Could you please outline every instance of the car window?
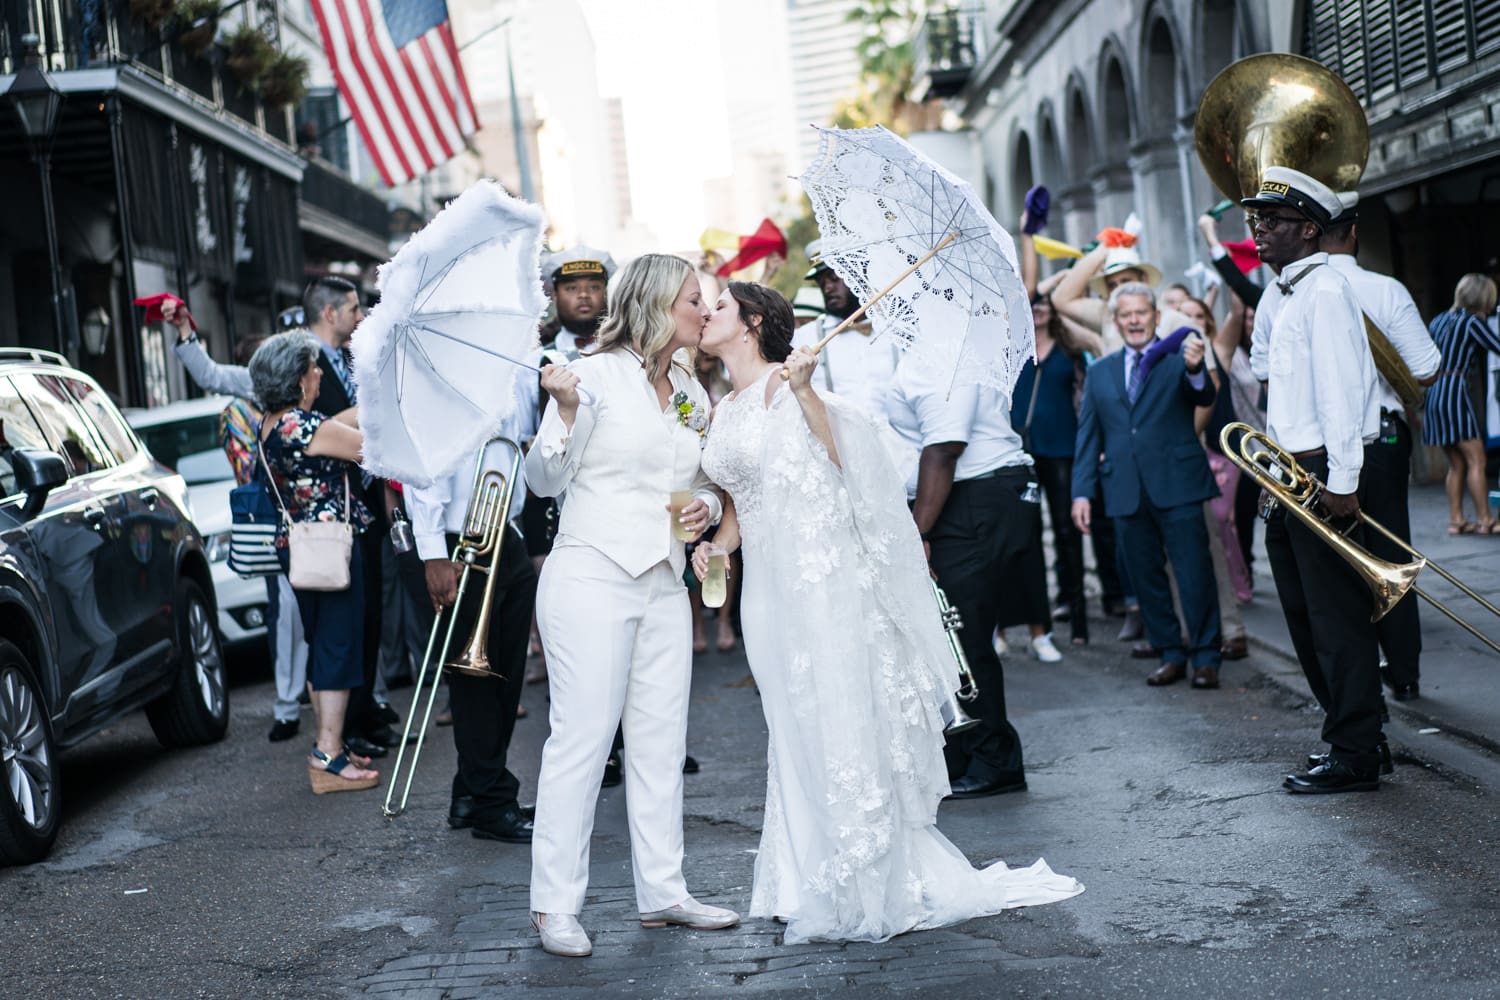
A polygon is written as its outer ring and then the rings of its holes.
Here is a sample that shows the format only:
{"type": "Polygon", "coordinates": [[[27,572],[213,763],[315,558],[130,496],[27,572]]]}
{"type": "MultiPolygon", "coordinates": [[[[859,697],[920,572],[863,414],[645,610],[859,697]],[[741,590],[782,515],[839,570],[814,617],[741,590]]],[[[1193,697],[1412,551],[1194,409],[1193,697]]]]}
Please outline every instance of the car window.
{"type": "MultiPolygon", "coordinates": [[[[87,382],[77,378],[59,377],[61,381],[73,395],[93,423],[117,463],[125,464],[139,452],[136,443],[116,409],[101,390],[87,382]]],[[[53,376],[41,376],[44,383],[53,376]]]]}
{"type": "Polygon", "coordinates": [[[136,432],[154,458],[175,470],[184,456],[210,451],[222,451],[219,427],[219,413],[210,413],[136,428],[136,432]]]}
{"type": "Polygon", "coordinates": [[[58,379],[52,375],[43,379],[28,373],[17,373],[12,378],[31,411],[42,425],[52,443],[51,447],[63,456],[71,477],[110,468],[112,459],[95,440],[88,423],[58,379]]]}
{"type": "Polygon", "coordinates": [[[8,379],[0,379],[0,495],[9,496],[16,492],[16,479],[11,459],[14,450],[20,448],[49,449],[53,447],[16,389],[8,379]]]}

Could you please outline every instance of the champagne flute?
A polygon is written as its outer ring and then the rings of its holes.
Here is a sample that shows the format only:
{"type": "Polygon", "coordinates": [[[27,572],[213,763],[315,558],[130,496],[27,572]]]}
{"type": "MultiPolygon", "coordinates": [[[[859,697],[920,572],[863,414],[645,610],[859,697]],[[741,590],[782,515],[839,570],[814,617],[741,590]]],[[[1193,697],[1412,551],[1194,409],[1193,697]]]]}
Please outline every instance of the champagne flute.
{"type": "Polygon", "coordinates": [[[728,554],[720,545],[707,543],[708,559],[706,573],[701,584],[701,595],[704,606],[710,608],[722,608],[728,597],[727,578],[728,554]]]}

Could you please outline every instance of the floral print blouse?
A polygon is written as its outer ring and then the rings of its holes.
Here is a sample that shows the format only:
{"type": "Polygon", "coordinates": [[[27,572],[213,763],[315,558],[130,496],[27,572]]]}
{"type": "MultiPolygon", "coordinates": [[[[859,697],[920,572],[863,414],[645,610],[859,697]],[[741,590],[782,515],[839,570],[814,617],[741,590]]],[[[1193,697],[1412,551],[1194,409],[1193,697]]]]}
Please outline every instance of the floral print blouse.
{"type": "Polygon", "coordinates": [[[345,482],[349,481],[349,497],[351,509],[347,518],[358,533],[372,524],[373,518],[359,496],[360,472],[354,464],[334,457],[308,455],[307,450],[318,427],[329,418],[321,413],[295,408],[286,413],[263,442],[263,452],[272,477],[274,487],[292,520],[297,522],[345,520],[345,482]]]}

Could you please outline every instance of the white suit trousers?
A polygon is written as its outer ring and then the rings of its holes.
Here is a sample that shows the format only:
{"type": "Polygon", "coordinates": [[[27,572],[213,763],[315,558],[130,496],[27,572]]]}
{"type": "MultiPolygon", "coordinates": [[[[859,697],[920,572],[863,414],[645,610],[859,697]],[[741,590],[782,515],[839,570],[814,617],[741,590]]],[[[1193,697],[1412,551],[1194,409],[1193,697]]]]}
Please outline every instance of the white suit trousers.
{"type": "Polygon", "coordinates": [[[299,696],[305,689],[308,652],[295,592],[285,574],[281,573],[272,578],[278,589],[278,612],[275,635],[271,638],[274,644],[273,659],[276,693],[273,717],[279,721],[297,721],[300,714],[299,696]]]}
{"type": "Polygon", "coordinates": [[[640,912],[651,912],[682,903],[688,896],[683,875],[683,767],[691,671],[691,612],[683,581],[665,560],[635,579],[597,550],[583,545],[555,548],[542,568],[535,611],[548,665],[551,732],[543,750],[533,834],[531,910],[544,913],[579,914],[586,895],[596,800],[617,725],[623,723],[626,802],[636,894],[640,912]]]}

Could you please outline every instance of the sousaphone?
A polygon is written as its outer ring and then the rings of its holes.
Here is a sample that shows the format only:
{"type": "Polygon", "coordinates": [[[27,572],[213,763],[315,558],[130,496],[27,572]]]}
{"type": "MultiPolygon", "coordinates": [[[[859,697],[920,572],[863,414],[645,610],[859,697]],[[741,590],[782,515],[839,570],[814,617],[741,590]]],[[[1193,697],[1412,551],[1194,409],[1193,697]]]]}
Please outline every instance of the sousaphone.
{"type": "MultiPolygon", "coordinates": [[[[1318,62],[1299,56],[1281,53],[1264,53],[1241,59],[1223,70],[1208,86],[1200,101],[1195,122],[1195,143],[1202,165],[1217,188],[1235,203],[1258,192],[1265,168],[1273,165],[1291,168],[1312,176],[1336,192],[1356,190],[1369,155],[1369,129],[1365,112],[1356,95],[1338,75],[1318,62]]],[[[1365,315],[1366,333],[1377,369],[1408,405],[1419,406],[1424,391],[1381,330],[1365,315]]]]}

